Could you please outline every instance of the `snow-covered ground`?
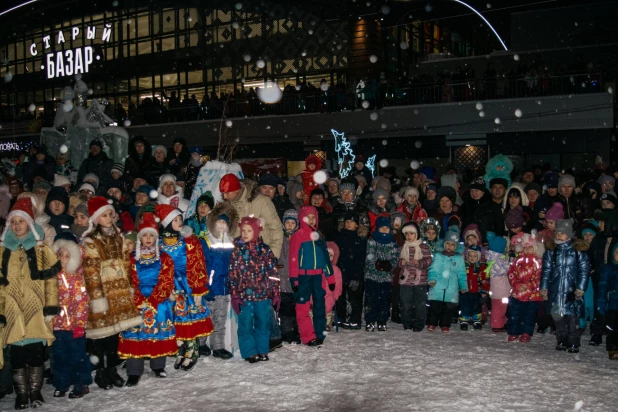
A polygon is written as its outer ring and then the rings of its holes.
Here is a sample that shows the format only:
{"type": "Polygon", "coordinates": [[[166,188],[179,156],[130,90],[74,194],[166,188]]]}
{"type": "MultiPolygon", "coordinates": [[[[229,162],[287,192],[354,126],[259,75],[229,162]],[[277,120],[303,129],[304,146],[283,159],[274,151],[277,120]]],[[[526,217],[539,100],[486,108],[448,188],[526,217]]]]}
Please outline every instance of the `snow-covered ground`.
{"type": "MultiPolygon", "coordinates": [[[[81,400],[53,399],[51,385],[45,385],[44,395],[47,402],[41,411],[306,411],[574,411],[618,411],[618,362],[608,360],[604,347],[587,347],[588,335],[583,340],[582,350],[578,355],[555,351],[554,335],[535,335],[530,344],[506,343],[506,334],[494,334],[487,330],[462,332],[454,329],[450,334],[402,331],[401,326],[391,324],[388,332],[343,331],[330,333],[324,346],[319,349],[286,344],[270,356],[271,361],[252,365],[238,358],[228,361],[222,361],[209,357],[201,360],[194,370],[188,373],[174,370],[170,358],[167,369],[170,377],[157,380],[148,368],[138,388],[125,388],[103,391],[92,385],[92,392],[81,400]]],[[[13,395],[1,401],[1,410],[13,410],[13,395]]]]}

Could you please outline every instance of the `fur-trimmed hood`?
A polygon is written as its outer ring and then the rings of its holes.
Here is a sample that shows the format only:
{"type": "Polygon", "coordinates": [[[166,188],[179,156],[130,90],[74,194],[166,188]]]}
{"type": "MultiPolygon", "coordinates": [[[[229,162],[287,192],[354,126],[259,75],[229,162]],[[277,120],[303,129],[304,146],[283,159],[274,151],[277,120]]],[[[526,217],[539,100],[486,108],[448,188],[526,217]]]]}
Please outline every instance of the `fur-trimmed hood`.
{"type": "Polygon", "coordinates": [[[217,218],[222,214],[226,214],[229,218],[229,232],[231,232],[233,228],[237,227],[239,222],[239,217],[237,212],[233,205],[228,202],[221,202],[216,205],[208,215],[206,219],[206,223],[209,233],[215,234],[215,230],[217,218]]]}
{"type": "Polygon", "coordinates": [[[340,250],[338,246],[335,242],[328,241],[327,244],[327,249],[332,250],[333,252],[333,258],[331,262],[333,266],[337,265],[338,260],[340,255],[340,250]]]}
{"type": "Polygon", "coordinates": [[[514,190],[518,191],[521,199],[520,206],[524,207],[529,205],[529,200],[524,190],[524,188],[521,184],[517,182],[512,184],[512,186],[508,189],[502,203],[503,210],[507,208],[508,204],[509,193],[513,190],[514,190]]]}
{"type": "MultiPolygon", "coordinates": [[[[583,239],[579,239],[573,238],[575,239],[572,239],[573,248],[577,251],[582,252],[587,252],[589,248],[589,244],[587,244],[583,239]]],[[[552,238],[548,238],[544,240],[544,245],[546,250],[555,250],[557,245],[556,244],[554,239],[552,238]]]]}
{"type": "Polygon", "coordinates": [[[70,274],[76,273],[82,265],[82,249],[75,242],[68,240],[63,239],[59,239],[52,244],[52,250],[57,254],[60,249],[64,249],[68,251],[70,255],[70,259],[65,268],[66,272],[70,274]]]}

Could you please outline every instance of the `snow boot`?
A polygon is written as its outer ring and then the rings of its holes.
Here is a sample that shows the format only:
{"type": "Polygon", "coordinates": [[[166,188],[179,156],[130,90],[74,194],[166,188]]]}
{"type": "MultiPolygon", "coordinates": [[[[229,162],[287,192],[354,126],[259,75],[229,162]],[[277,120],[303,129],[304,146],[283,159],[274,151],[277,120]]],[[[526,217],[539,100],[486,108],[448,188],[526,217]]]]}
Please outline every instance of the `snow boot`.
{"type": "Polygon", "coordinates": [[[273,352],[277,349],[282,348],[282,339],[271,339],[269,342],[269,352],[273,352]]]}
{"type": "Polygon", "coordinates": [[[245,358],[245,362],[246,361],[252,364],[259,362],[259,357],[256,355],[251,357],[245,358]]]}
{"type": "Polygon", "coordinates": [[[264,354],[262,355],[258,355],[258,361],[269,361],[269,359],[268,355],[264,354]]]}
{"type": "Polygon", "coordinates": [[[164,370],[166,369],[154,369],[153,372],[154,372],[156,377],[159,378],[165,378],[168,376],[166,371],[164,370]]]}
{"type": "Polygon", "coordinates": [[[441,329],[442,333],[446,333],[445,334],[450,332],[450,328],[446,327],[442,327],[441,329]]]}
{"type": "Polygon", "coordinates": [[[321,345],[322,343],[322,341],[321,340],[316,338],[307,343],[307,346],[313,347],[317,347],[321,345]]]}
{"type": "Polygon", "coordinates": [[[428,325],[427,327],[427,331],[430,332],[434,332],[436,327],[432,325],[428,325]]]}
{"type": "Polygon", "coordinates": [[[103,369],[98,369],[96,372],[94,381],[97,385],[100,388],[104,390],[108,390],[113,388],[113,386],[109,380],[107,376],[107,375],[103,369]]]}
{"type": "Polygon", "coordinates": [[[118,373],[116,367],[109,367],[106,369],[106,373],[111,384],[117,387],[122,387],[125,385],[125,381],[118,373]]]}
{"type": "Polygon", "coordinates": [[[460,327],[462,331],[467,331],[468,329],[468,325],[469,327],[468,323],[464,322],[461,322],[460,325],[460,327]]]}
{"type": "Polygon", "coordinates": [[[602,337],[603,335],[598,334],[594,334],[592,335],[591,336],[591,340],[590,338],[589,345],[592,346],[598,346],[602,344],[602,337]]]}
{"type": "Polygon", "coordinates": [[[71,399],[77,399],[82,398],[85,394],[82,387],[82,391],[77,391],[74,387],[73,391],[69,392],[68,398],[71,399]]]}
{"type": "Polygon", "coordinates": [[[483,326],[481,322],[474,322],[473,326],[474,330],[482,330],[483,328],[483,326]]]}
{"type": "Polygon", "coordinates": [[[66,391],[55,390],[53,394],[53,397],[56,398],[61,398],[66,396],[66,391]]]}
{"type": "Polygon", "coordinates": [[[184,359],[182,356],[177,356],[176,360],[174,364],[174,369],[179,370],[184,359]]]}
{"type": "Polygon", "coordinates": [[[375,332],[375,324],[373,323],[367,323],[365,329],[365,331],[370,332],[375,332]]]}
{"type": "Polygon", "coordinates": [[[353,330],[360,330],[362,327],[363,326],[359,323],[349,323],[349,325],[348,329],[353,330]]]}
{"type": "Polygon", "coordinates": [[[531,339],[531,336],[529,334],[525,333],[520,336],[519,341],[521,343],[530,343],[531,339]]]}
{"type": "Polygon", "coordinates": [[[385,323],[378,323],[378,331],[382,332],[386,332],[387,331],[387,327],[385,323]]]}
{"type": "Polygon", "coordinates": [[[193,360],[189,358],[185,358],[183,361],[180,369],[186,372],[190,371],[194,368],[197,363],[197,359],[195,360],[193,360]]]}
{"type": "Polygon", "coordinates": [[[41,391],[43,385],[44,377],[43,378],[45,366],[43,365],[35,367],[29,366],[28,365],[27,370],[29,382],[29,392],[30,404],[31,408],[35,408],[43,405],[45,401],[44,400],[41,391]]]}
{"type": "Polygon", "coordinates": [[[213,351],[213,357],[225,360],[227,360],[233,357],[233,355],[228,351],[224,349],[217,349],[213,351]]]}
{"type": "Polygon", "coordinates": [[[199,346],[199,355],[202,356],[210,356],[212,352],[211,348],[206,344],[199,346]]]}
{"type": "Polygon", "coordinates": [[[14,386],[16,394],[15,405],[15,409],[18,410],[28,409],[30,405],[29,404],[29,399],[28,395],[29,389],[29,376],[26,368],[19,369],[13,369],[13,378],[14,386]]]}
{"type": "Polygon", "coordinates": [[[515,342],[517,341],[519,337],[516,335],[509,335],[507,339],[508,342],[515,342]]]}
{"type": "Polygon", "coordinates": [[[566,344],[562,343],[558,343],[555,348],[557,350],[562,351],[566,351],[568,347],[566,344]]]}
{"type": "Polygon", "coordinates": [[[568,348],[567,352],[570,353],[579,353],[579,347],[575,345],[572,345],[572,346],[568,348]]]}
{"type": "Polygon", "coordinates": [[[140,380],[141,376],[133,375],[129,375],[127,380],[126,382],[126,386],[129,387],[133,387],[137,386],[140,380]]]}

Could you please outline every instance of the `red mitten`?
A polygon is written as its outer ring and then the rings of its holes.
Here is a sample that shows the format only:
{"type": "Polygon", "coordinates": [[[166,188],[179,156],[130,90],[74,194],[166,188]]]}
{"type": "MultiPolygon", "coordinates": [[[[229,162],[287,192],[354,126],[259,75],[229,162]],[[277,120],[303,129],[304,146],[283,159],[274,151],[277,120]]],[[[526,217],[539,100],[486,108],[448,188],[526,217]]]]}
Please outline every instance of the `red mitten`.
{"type": "Polygon", "coordinates": [[[72,332],[74,340],[75,339],[76,339],[84,337],[85,333],[85,329],[82,327],[75,327],[72,332]]]}

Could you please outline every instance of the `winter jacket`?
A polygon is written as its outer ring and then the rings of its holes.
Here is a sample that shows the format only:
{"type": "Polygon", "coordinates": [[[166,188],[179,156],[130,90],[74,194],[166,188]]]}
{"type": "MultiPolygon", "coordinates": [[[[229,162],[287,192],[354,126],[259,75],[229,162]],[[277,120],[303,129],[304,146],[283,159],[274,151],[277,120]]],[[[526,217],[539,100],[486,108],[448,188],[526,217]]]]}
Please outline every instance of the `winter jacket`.
{"type": "Polygon", "coordinates": [[[368,206],[368,212],[367,214],[369,219],[370,225],[370,233],[373,233],[376,229],[375,225],[376,221],[379,217],[385,217],[390,218],[390,213],[395,210],[390,208],[387,204],[385,208],[379,208],[375,202],[368,206]]]}
{"type": "Polygon", "coordinates": [[[448,220],[453,216],[459,216],[459,208],[457,205],[453,205],[451,212],[445,213],[439,208],[430,213],[430,217],[431,217],[437,220],[441,228],[441,233],[439,234],[440,238],[443,238],[445,234],[449,227],[448,220]]]}
{"type": "Polygon", "coordinates": [[[233,207],[227,203],[223,202],[216,205],[206,218],[207,230],[207,246],[204,250],[205,254],[209,277],[209,295],[214,296],[229,295],[229,290],[228,286],[229,280],[229,267],[230,259],[234,249],[234,245],[233,240],[228,233],[220,234],[216,232],[216,222],[218,217],[222,214],[227,214],[229,221],[228,227],[238,226],[239,218],[233,207]]]}
{"type": "MultiPolygon", "coordinates": [[[[61,270],[61,266],[51,248],[46,245],[37,245],[34,237],[30,232],[25,239],[19,240],[9,228],[0,251],[0,319],[4,325],[0,332],[1,339],[0,347],[13,344],[25,344],[39,342],[45,342],[49,345],[55,340],[49,323],[45,322],[45,316],[59,314],[58,297],[58,285],[57,274],[61,270]]],[[[41,228],[35,225],[35,229],[41,235],[41,228]]]]}
{"type": "Polygon", "coordinates": [[[473,293],[485,293],[489,292],[490,285],[489,278],[486,273],[486,265],[479,261],[474,264],[470,264],[469,262],[465,261],[465,265],[467,286],[467,291],[473,293]]]}
{"type": "Polygon", "coordinates": [[[169,165],[165,160],[162,162],[157,162],[153,156],[150,163],[150,169],[142,171],[147,174],[146,175],[150,177],[152,182],[158,182],[161,175],[170,173],[169,165]]]}
{"type": "Polygon", "coordinates": [[[85,285],[89,298],[89,308],[87,337],[91,339],[99,339],[114,335],[122,331],[142,324],[142,319],[132,299],[129,276],[130,260],[126,246],[120,233],[110,236],[104,235],[97,229],[82,239],[82,246],[84,247],[83,270],[85,285]]]}
{"type": "Polygon", "coordinates": [[[584,317],[584,303],[583,298],[576,298],[574,292],[578,289],[584,291],[586,290],[589,278],[590,266],[586,252],[587,248],[586,242],[570,240],[562,244],[556,244],[554,249],[550,249],[551,245],[546,242],[547,249],[543,256],[541,281],[540,288],[548,291],[548,300],[551,305],[552,314],[566,315],[584,317]]]}
{"type": "Polygon", "coordinates": [[[465,263],[461,254],[455,253],[450,256],[443,253],[436,253],[434,257],[428,273],[428,283],[435,282],[434,286],[430,287],[428,295],[429,300],[441,301],[451,303],[458,303],[459,291],[467,291],[465,263]]]}
{"type": "Polygon", "coordinates": [[[510,259],[508,255],[503,254],[489,250],[486,253],[486,259],[492,265],[489,269],[490,283],[490,293],[491,299],[496,299],[500,300],[509,297],[511,293],[511,286],[508,277],[508,273],[510,266],[510,259]]]}
{"type": "Polygon", "coordinates": [[[464,229],[470,224],[476,224],[483,238],[483,242],[486,241],[486,235],[488,231],[494,232],[500,237],[504,232],[504,220],[500,205],[493,202],[489,194],[485,193],[481,199],[475,201],[468,193],[464,198],[464,202],[460,211],[460,215],[464,229]]]}
{"type": "Polygon", "coordinates": [[[277,262],[277,267],[279,276],[280,284],[280,289],[281,293],[293,293],[293,291],[289,277],[289,249],[290,245],[288,237],[284,237],[282,247],[281,255],[277,262]]]}
{"type": "Polygon", "coordinates": [[[367,240],[367,247],[365,263],[365,280],[369,280],[381,283],[387,282],[392,283],[393,279],[392,271],[396,267],[399,257],[399,250],[395,241],[388,243],[380,243],[373,239],[367,240]],[[384,265],[380,262],[389,262],[391,269],[389,270],[381,270],[377,267],[384,265]]]}
{"type": "Polygon", "coordinates": [[[47,157],[41,162],[34,159],[25,164],[24,169],[24,177],[23,182],[31,188],[33,184],[34,174],[37,168],[41,168],[45,170],[45,180],[53,183],[56,166],[56,162],[53,158],[47,157]]]}
{"type": "MultiPolygon", "coordinates": [[[[241,191],[237,198],[230,202],[237,212],[239,217],[243,217],[252,215],[256,218],[263,218],[265,221],[264,229],[261,233],[264,242],[269,246],[276,258],[279,258],[283,239],[283,230],[282,223],[272,202],[269,198],[258,193],[252,191],[252,186],[247,186],[241,182],[241,191]]],[[[237,237],[240,235],[240,228],[236,227],[230,227],[230,236],[237,237]]]]}
{"type": "Polygon", "coordinates": [[[77,178],[78,170],[73,167],[71,163],[67,162],[67,163],[60,165],[59,163],[56,167],[56,169],[55,173],[65,177],[68,178],[72,185],[75,185],[77,182],[77,178]]]}
{"type": "Polygon", "coordinates": [[[420,202],[417,202],[415,206],[411,208],[405,200],[396,210],[404,213],[406,217],[406,221],[412,221],[416,222],[419,226],[427,219],[428,215],[426,211],[421,206],[420,202]]]}
{"type": "Polygon", "coordinates": [[[159,192],[157,199],[157,204],[164,204],[171,205],[177,208],[183,212],[183,215],[188,209],[189,205],[189,201],[185,199],[182,191],[179,191],[172,195],[173,196],[168,197],[159,192]]]}
{"type": "Polygon", "coordinates": [[[371,224],[367,213],[367,209],[362,205],[358,196],[351,202],[344,202],[340,197],[336,197],[333,207],[333,215],[336,217],[340,230],[344,223],[344,218],[347,213],[355,213],[359,218],[359,235],[367,238],[371,224]]]}
{"type": "Polygon", "coordinates": [[[520,254],[509,267],[508,278],[512,289],[511,296],[523,302],[532,301],[541,301],[543,300],[540,294],[540,285],[542,261],[534,255],[528,255],[520,254]],[[519,289],[523,286],[527,287],[524,291],[519,289]]]}
{"type": "Polygon", "coordinates": [[[575,226],[578,227],[581,223],[583,218],[582,211],[582,206],[580,197],[575,192],[568,199],[559,193],[557,196],[557,200],[563,205],[564,215],[564,219],[572,218],[575,222],[575,226]]]}
{"type": "Polygon", "coordinates": [[[359,236],[357,231],[342,229],[337,236],[336,243],[340,249],[340,253],[338,265],[341,270],[343,282],[348,285],[350,281],[362,281],[364,276],[365,260],[367,245],[367,239],[359,236]]]}
{"type": "Polygon", "coordinates": [[[69,198],[64,188],[60,187],[53,187],[49,194],[54,196],[47,196],[44,212],[49,216],[49,224],[55,229],[56,233],[59,233],[70,230],[70,226],[74,223],[74,218],[68,214],[69,208],[69,198]],[[59,215],[54,215],[49,208],[51,201],[51,199],[61,201],[64,205],[64,212],[59,215]],[[56,195],[58,192],[62,193],[60,197],[56,195]]]}
{"type": "Polygon", "coordinates": [[[597,290],[598,297],[597,306],[600,312],[604,314],[609,310],[614,311],[618,311],[618,262],[612,259],[612,262],[604,265],[601,269],[600,279],[597,290]]]}
{"type": "MultiPolygon", "coordinates": [[[[325,240],[330,241],[334,241],[337,233],[338,223],[336,216],[331,213],[329,213],[325,207],[316,207],[318,212],[319,220],[318,230],[324,235],[325,240]]],[[[333,209],[327,205],[329,210],[333,209]]]]}
{"type": "Polygon", "coordinates": [[[60,314],[54,317],[53,326],[53,330],[60,330],[71,331],[77,328],[86,329],[88,318],[88,295],[85,288],[83,275],[82,262],[82,249],[75,243],[71,241],[61,239],[54,242],[53,251],[57,254],[59,249],[64,249],[68,251],[70,255],[70,259],[65,268],[61,269],[57,275],[59,302],[60,314]]]}
{"type": "Polygon", "coordinates": [[[198,218],[197,211],[194,215],[188,218],[184,221],[184,225],[186,225],[191,228],[194,235],[205,241],[202,246],[206,246],[208,241],[206,240],[209,232],[208,228],[206,223],[207,217],[198,218]]]}
{"type": "MultiPolygon", "coordinates": [[[[428,245],[422,242],[419,246],[422,253],[422,257],[418,262],[418,264],[414,264],[410,261],[403,265],[403,260],[399,260],[399,267],[403,269],[401,273],[404,277],[404,279],[399,279],[399,285],[414,286],[427,285],[428,270],[433,261],[433,257],[428,245]],[[421,273],[420,274],[418,281],[416,279],[417,271],[421,273]]],[[[410,259],[413,259],[414,251],[411,247],[410,250],[410,259]]]]}
{"type": "Polygon", "coordinates": [[[335,288],[332,292],[329,287],[329,283],[324,273],[323,272],[322,279],[322,286],[326,293],[325,297],[326,311],[327,313],[332,312],[335,306],[337,299],[341,296],[342,292],[342,276],[341,271],[337,265],[338,260],[340,252],[336,244],[329,242],[328,248],[333,250],[333,258],[331,262],[333,270],[333,275],[335,288]]]}
{"type": "Polygon", "coordinates": [[[149,142],[140,136],[136,136],[129,141],[128,148],[129,157],[125,160],[124,169],[124,178],[128,183],[132,185],[136,175],[137,175],[139,171],[149,173],[152,167],[152,163],[154,159],[152,156],[152,147],[149,142]],[[140,156],[136,151],[135,146],[136,142],[142,142],[144,145],[144,153],[140,156]]]}
{"type": "Polygon", "coordinates": [[[232,299],[239,298],[244,301],[260,301],[273,298],[280,295],[279,288],[276,281],[269,278],[277,278],[277,271],[275,265],[275,257],[269,246],[263,242],[261,238],[252,242],[245,242],[239,237],[234,240],[235,247],[230,258],[229,269],[229,288],[232,299]]]}
{"type": "Polygon", "coordinates": [[[282,196],[277,193],[272,200],[280,220],[283,220],[283,215],[287,209],[294,209],[294,206],[287,196],[282,196]]]}
{"type": "Polygon", "coordinates": [[[300,211],[299,216],[299,230],[291,236],[290,243],[289,262],[290,260],[289,273],[290,281],[294,282],[299,275],[310,274],[316,274],[315,271],[323,271],[330,283],[334,282],[332,266],[329,257],[325,241],[321,235],[307,224],[304,220],[310,213],[316,216],[316,227],[319,222],[317,210],[312,206],[303,206],[300,211]]]}
{"type": "Polygon", "coordinates": [[[112,179],[111,170],[113,166],[113,161],[109,158],[105,152],[101,151],[98,155],[94,156],[91,154],[83,161],[79,169],[77,179],[78,183],[83,181],[84,176],[89,173],[93,173],[99,177],[99,187],[108,187],[108,182],[112,179]]]}

